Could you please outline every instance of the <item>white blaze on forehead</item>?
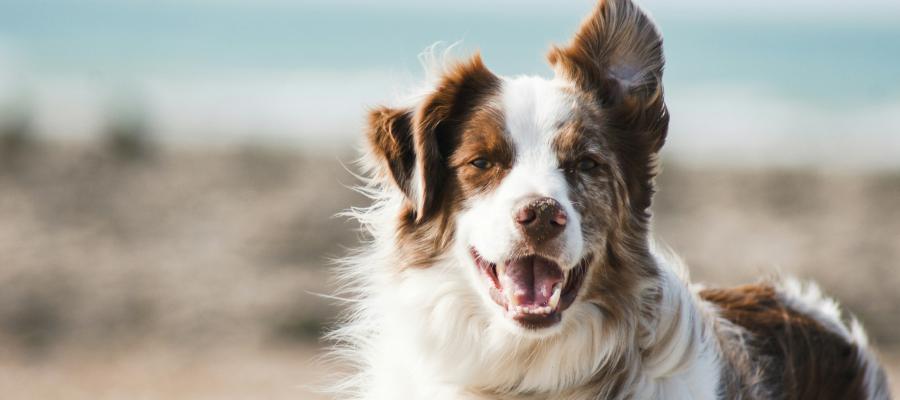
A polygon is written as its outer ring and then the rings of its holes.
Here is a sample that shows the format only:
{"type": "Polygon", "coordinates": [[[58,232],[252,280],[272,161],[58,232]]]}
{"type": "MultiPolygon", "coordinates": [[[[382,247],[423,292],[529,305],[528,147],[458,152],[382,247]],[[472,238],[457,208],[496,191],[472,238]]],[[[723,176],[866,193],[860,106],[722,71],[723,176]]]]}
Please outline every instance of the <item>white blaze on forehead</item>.
{"type": "Polygon", "coordinates": [[[568,90],[569,84],[559,80],[548,80],[537,77],[504,78],[502,89],[502,105],[508,131],[515,146],[517,156],[533,157],[539,152],[552,152],[552,142],[561,124],[571,117],[575,104],[575,100],[568,90]]]}
{"type": "Polygon", "coordinates": [[[502,88],[502,104],[508,135],[515,149],[515,161],[510,172],[499,189],[511,198],[537,195],[552,197],[566,205],[568,196],[568,187],[564,174],[560,171],[558,156],[553,145],[554,139],[559,133],[560,127],[572,114],[574,99],[567,90],[567,84],[562,81],[544,79],[536,77],[521,77],[504,80],[502,88]]]}

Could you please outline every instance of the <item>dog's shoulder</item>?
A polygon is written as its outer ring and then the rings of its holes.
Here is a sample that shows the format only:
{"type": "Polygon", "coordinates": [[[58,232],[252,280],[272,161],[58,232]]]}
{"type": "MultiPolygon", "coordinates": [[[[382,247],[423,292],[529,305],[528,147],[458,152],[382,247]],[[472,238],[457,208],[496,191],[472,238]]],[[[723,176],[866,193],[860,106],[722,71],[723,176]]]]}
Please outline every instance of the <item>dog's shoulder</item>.
{"type": "Polygon", "coordinates": [[[824,297],[814,285],[804,286],[790,280],[786,285],[765,283],[721,289],[704,289],[699,292],[701,298],[716,305],[721,317],[740,328],[746,333],[741,343],[725,343],[722,345],[745,345],[751,366],[768,387],[770,393],[783,394],[783,399],[859,399],[878,398],[876,388],[871,387],[882,373],[878,367],[870,361],[863,332],[849,328],[842,320],[836,303],[824,297]]]}

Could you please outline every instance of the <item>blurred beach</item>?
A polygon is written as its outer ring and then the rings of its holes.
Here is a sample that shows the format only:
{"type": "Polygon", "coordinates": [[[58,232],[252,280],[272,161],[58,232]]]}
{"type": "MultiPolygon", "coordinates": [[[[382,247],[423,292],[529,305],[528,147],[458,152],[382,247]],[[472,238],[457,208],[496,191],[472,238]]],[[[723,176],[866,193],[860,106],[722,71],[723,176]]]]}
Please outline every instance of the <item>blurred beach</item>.
{"type": "MultiPolygon", "coordinates": [[[[565,42],[594,2],[566,2],[549,8],[538,0],[483,2],[426,3],[409,0],[364,1],[214,1],[8,0],[0,3],[0,394],[21,399],[325,399],[315,391],[338,367],[321,362],[323,333],[333,324],[342,305],[329,297],[332,261],[360,243],[358,225],[335,214],[367,201],[351,190],[366,108],[400,98],[424,76],[416,55],[440,40],[461,56],[480,49],[489,67],[502,74],[550,74],[543,57],[550,44],[565,42]]],[[[665,33],[668,64],[665,81],[672,119],[654,211],[656,237],[685,260],[695,281],[711,285],[731,285],[779,275],[815,280],[863,322],[890,371],[895,394],[900,392],[900,176],[900,5],[888,0],[725,3],[710,0],[642,1],[665,33]]]]}
{"type": "MultiPolygon", "coordinates": [[[[349,154],[322,156],[252,144],[216,150],[144,148],[144,153],[124,153],[112,144],[29,143],[16,158],[5,158],[0,180],[0,346],[0,392],[21,394],[16,398],[311,398],[309,386],[323,383],[329,367],[313,358],[321,349],[320,335],[333,321],[341,305],[317,294],[330,294],[328,261],[359,242],[354,223],[332,216],[344,208],[366,202],[348,188],[356,181],[339,161],[353,159],[349,154]]],[[[900,256],[900,172],[843,173],[811,169],[698,168],[666,162],[655,207],[655,235],[688,263],[694,280],[711,285],[731,285],[781,275],[815,280],[862,320],[887,361],[896,361],[900,347],[900,274],[896,273],[900,256]]]]}

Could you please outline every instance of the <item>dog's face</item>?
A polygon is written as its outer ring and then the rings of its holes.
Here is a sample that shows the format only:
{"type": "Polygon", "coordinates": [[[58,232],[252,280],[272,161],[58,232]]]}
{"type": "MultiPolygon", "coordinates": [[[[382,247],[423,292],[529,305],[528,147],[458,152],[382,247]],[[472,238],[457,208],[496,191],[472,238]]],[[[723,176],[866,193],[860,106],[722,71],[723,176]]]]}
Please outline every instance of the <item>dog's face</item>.
{"type": "Polygon", "coordinates": [[[627,296],[642,273],[625,267],[622,259],[629,257],[629,247],[643,246],[656,156],[665,136],[667,119],[661,84],[663,62],[660,37],[651,22],[629,0],[603,1],[568,47],[552,49],[549,58],[556,72],[555,79],[497,77],[477,57],[449,69],[430,95],[416,107],[405,109],[380,108],[372,112],[369,142],[380,176],[402,192],[406,202],[398,218],[396,250],[406,269],[428,268],[438,260],[452,259],[456,274],[464,275],[494,323],[503,324],[518,334],[544,336],[558,331],[567,309],[574,307],[598,307],[614,315],[615,302],[627,296]]]}
{"type": "Polygon", "coordinates": [[[500,320],[512,322],[511,327],[542,331],[559,323],[565,310],[575,302],[596,253],[602,252],[607,230],[612,224],[614,187],[611,167],[614,155],[607,152],[601,123],[604,115],[574,85],[562,80],[550,81],[532,78],[501,79],[496,92],[485,99],[464,124],[459,146],[450,159],[450,166],[460,187],[460,204],[455,223],[456,252],[462,258],[467,257],[477,288],[500,320]]]}

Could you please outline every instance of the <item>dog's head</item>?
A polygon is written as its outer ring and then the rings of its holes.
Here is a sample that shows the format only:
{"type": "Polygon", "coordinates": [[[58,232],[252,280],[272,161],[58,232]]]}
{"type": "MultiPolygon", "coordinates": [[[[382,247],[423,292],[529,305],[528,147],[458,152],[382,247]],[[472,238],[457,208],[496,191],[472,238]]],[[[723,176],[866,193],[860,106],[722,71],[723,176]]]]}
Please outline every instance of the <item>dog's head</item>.
{"type": "Polygon", "coordinates": [[[370,114],[369,147],[381,179],[402,193],[405,203],[397,220],[396,245],[405,269],[428,268],[438,260],[450,258],[460,268],[452,273],[465,274],[495,320],[524,335],[551,335],[571,308],[589,304],[615,315],[616,303],[630,296],[640,278],[650,273],[632,265],[646,248],[646,229],[657,153],[664,141],[668,120],[662,93],[663,56],[661,38],[652,22],[629,0],[602,0],[568,46],[551,49],[548,58],[555,71],[555,79],[498,77],[486,68],[478,56],[450,68],[425,99],[411,108],[378,108],[370,114]]]}

